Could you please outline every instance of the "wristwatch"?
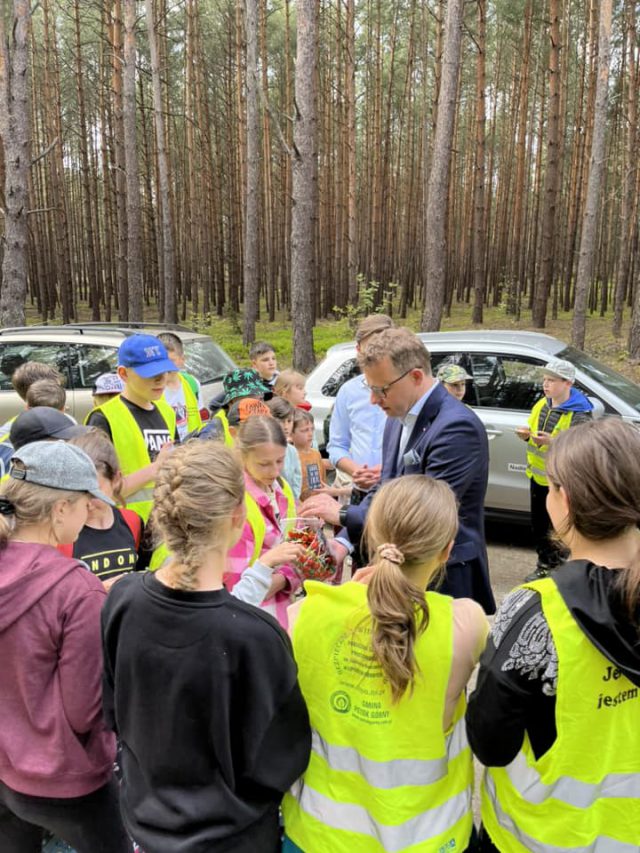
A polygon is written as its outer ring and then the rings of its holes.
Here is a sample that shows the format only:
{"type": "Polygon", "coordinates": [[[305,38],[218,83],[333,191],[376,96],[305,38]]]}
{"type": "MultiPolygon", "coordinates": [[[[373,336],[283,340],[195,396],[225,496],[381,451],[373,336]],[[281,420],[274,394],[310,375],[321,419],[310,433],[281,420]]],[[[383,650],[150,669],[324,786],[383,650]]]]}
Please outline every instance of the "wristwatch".
{"type": "Polygon", "coordinates": [[[339,521],[341,526],[344,527],[347,525],[347,517],[349,506],[342,506],[339,511],[339,521]]]}

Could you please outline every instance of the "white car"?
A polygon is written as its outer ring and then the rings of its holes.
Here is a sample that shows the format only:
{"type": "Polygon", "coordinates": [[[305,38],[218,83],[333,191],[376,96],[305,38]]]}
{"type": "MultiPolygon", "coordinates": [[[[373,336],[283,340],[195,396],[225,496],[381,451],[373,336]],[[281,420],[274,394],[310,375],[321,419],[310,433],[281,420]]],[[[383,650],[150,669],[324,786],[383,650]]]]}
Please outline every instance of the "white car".
{"type": "MultiPolygon", "coordinates": [[[[553,358],[566,359],[576,366],[576,387],[588,396],[594,405],[594,416],[619,416],[640,426],[640,386],[582,352],[553,337],[541,333],[509,331],[462,331],[418,334],[430,352],[434,374],[442,363],[459,363],[474,379],[468,382],[464,400],[480,417],[488,434],[490,453],[490,467],[486,506],[487,515],[523,519],[529,511],[529,486],[526,474],[526,445],[515,435],[515,429],[526,424],[532,406],[542,395],[540,369],[553,358]]],[[[354,341],[333,346],[307,379],[306,391],[315,419],[316,437],[320,446],[325,445],[325,423],[341,385],[359,372],[354,341]]]]}

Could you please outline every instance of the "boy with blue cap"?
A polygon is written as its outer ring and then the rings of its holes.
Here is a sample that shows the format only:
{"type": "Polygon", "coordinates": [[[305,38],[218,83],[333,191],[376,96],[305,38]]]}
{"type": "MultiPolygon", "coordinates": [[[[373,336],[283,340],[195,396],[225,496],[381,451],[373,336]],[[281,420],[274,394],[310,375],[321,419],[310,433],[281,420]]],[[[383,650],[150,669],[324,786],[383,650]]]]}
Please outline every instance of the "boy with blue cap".
{"type": "Polygon", "coordinates": [[[135,334],[124,340],[119,349],[117,373],[124,384],[124,389],[119,396],[96,408],[89,415],[85,423],[99,428],[106,432],[113,442],[124,477],[122,493],[126,500],[126,507],[137,512],[146,524],[151,511],[153,486],[158,466],[174,441],[178,441],[175,412],[164,400],[167,374],[176,370],[163,343],[156,336],[135,334]]]}

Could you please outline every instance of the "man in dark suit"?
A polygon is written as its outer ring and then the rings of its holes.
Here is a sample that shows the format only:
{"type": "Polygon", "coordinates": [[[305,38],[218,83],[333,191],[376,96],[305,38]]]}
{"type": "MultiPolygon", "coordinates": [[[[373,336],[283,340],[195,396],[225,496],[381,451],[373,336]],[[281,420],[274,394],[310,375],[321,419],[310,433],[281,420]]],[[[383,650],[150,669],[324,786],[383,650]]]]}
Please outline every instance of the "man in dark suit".
{"type": "MultiPolygon", "coordinates": [[[[383,439],[381,486],[386,481],[405,474],[424,474],[446,481],[455,493],[459,507],[459,529],[440,590],[457,598],[470,597],[480,603],[488,614],[496,610],[490,585],[484,531],[484,499],[487,486],[489,457],[486,431],[474,412],[449,394],[432,375],[429,353],[418,337],[406,329],[388,329],[376,335],[360,355],[360,363],[371,394],[371,402],[381,407],[388,416],[383,439]]],[[[346,529],[336,539],[359,543],[373,492],[361,504],[341,508],[327,495],[314,496],[304,504],[302,515],[319,515],[330,523],[342,523],[346,529]]]]}

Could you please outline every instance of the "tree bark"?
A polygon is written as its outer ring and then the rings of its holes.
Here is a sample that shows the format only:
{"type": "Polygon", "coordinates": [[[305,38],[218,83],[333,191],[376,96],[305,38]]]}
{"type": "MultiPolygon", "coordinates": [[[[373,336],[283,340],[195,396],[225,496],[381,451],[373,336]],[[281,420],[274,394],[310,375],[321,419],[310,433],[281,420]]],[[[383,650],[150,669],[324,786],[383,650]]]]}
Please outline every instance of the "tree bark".
{"type": "Polygon", "coordinates": [[[474,302],[472,323],[483,323],[483,308],[485,289],[485,130],[486,123],[485,104],[485,85],[486,13],[485,0],[477,0],[478,27],[477,32],[477,47],[478,53],[476,75],[476,141],[474,185],[473,242],[474,284],[474,302]]]}
{"type": "Polygon", "coordinates": [[[546,321],[547,306],[554,274],[554,245],[558,190],[559,160],[559,73],[560,31],[559,0],[549,0],[550,36],[549,69],[549,102],[546,153],[546,165],[544,189],[544,204],[542,218],[542,236],[540,277],[535,290],[532,317],[534,326],[544,328],[546,321]]]}
{"type": "Polygon", "coordinates": [[[125,157],[127,212],[127,252],[128,276],[129,321],[143,321],[143,278],[142,233],[139,168],[137,146],[136,111],[136,40],[135,33],[137,0],[124,0],[124,22],[125,28],[124,45],[123,96],[124,149],[125,157]]]}
{"type": "Polygon", "coordinates": [[[145,4],[151,64],[155,130],[158,161],[159,192],[161,205],[164,290],[164,320],[168,323],[177,323],[177,306],[175,274],[175,257],[169,181],[169,164],[166,141],[159,54],[153,0],[145,0],[145,4]]]}
{"type": "Polygon", "coordinates": [[[0,322],[3,327],[24,325],[28,274],[28,227],[27,220],[30,153],[30,110],[28,98],[28,41],[31,11],[29,0],[14,0],[10,46],[5,32],[4,15],[0,15],[0,132],[4,145],[5,171],[4,191],[5,201],[5,215],[4,254],[2,262],[2,289],[0,295],[0,322]]]}
{"type": "Polygon", "coordinates": [[[317,15],[316,0],[299,0],[297,7],[297,49],[295,69],[295,103],[294,152],[292,168],[292,195],[293,201],[291,235],[291,306],[293,333],[293,364],[296,369],[307,373],[315,364],[313,340],[313,303],[316,281],[316,233],[318,210],[317,137],[317,103],[316,68],[318,56],[317,15]]]}
{"type": "Polygon", "coordinates": [[[446,233],[451,154],[456,106],[456,97],[460,58],[463,9],[463,0],[449,0],[446,13],[442,67],[430,174],[428,180],[425,225],[426,229],[424,270],[425,278],[425,299],[422,323],[422,331],[437,331],[440,327],[444,305],[445,293],[447,248],[446,233]]]}
{"type": "Polygon", "coordinates": [[[246,153],[245,226],[243,275],[244,285],[244,310],[243,343],[247,346],[255,340],[255,324],[258,316],[260,247],[260,118],[258,99],[258,0],[246,0],[245,6],[246,18],[246,153]]]}
{"type": "Polygon", "coordinates": [[[604,171],[607,122],[609,68],[610,60],[610,44],[612,9],[612,0],[601,0],[598,46],[598,65],[590,167],[580,243],[578,268],[576,280],[574,312],[572,328],[572,341],[575,346],[583,349],[585,338],[587,297],[592,278],[597,244],[597,232],[598,212],[600,204],[602,178],[604,171]]]}

